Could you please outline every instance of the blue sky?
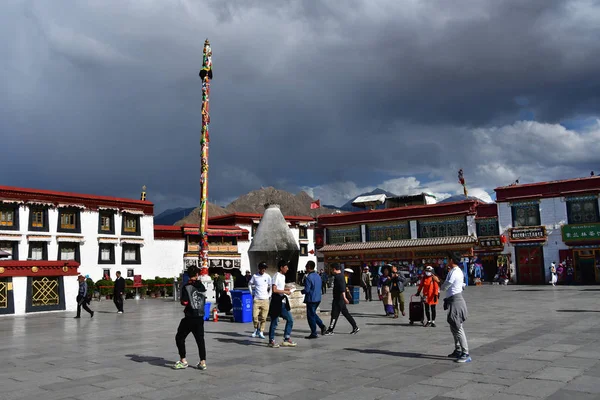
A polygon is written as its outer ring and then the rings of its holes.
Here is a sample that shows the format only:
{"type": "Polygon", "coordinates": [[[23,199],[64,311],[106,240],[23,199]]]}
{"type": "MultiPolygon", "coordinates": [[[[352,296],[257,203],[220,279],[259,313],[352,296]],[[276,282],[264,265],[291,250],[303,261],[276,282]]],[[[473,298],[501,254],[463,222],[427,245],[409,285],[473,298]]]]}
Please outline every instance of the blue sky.
{"type": "Polygon", "coordinates": [[[137,198],[142,185],[148,185],[148,199],[156,203],[157,211],[178,206],[194,206],[198,201],[200,106],[200,82],[198,76],[204,39],[208,36],[213,46],[214,76],[211,95],[210,199],[222,205],[249,191],[268,186],[295,192],[303,189],[326,204],[339,204],[377,186],[401,195],[425,190],[442,197],[462,192],[455,173],[463,167],[471,194],[485,195],[519,177],[524,182],[585,176],[599,167],[600,51],[600,12],[590,0],[433,1],[348,0],[351,6],[317,0],[277,1],[106,0],[101,2],[15,0],[0,3],[0,95],[0,137],[3,141],[1,162],[2,184],[137,198]]]}

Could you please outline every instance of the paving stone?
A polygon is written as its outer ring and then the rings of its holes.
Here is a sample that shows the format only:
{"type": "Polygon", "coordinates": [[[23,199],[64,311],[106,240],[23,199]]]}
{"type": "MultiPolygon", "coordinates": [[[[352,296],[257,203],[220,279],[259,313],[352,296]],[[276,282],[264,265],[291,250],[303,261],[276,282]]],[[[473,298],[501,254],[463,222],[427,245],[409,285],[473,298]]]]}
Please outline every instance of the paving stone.
{"type": "Polygon", "coordinates": [[[548,400],[598,400],[599,396],[596,394],[586,393],[561,389],[545,399],[548,400]]]}
{"type": "Polygon", "coordinates": [[[564,356],[563,353],[559,352],[555,352],[549,351],[541,350],[536,352],[524,355],[522,358],[524,359],[531,360],[552,361],[560,358],[564,356]]]}
{"type": "Polygon", "coordinates": [[[531,379],[525,379],[515,384],[502,390],[502,392],[534,397],[541,398],[547,397],[554,393],[563,387],[564,383],[560,382],[545,381],[541,385],[539,380],[531,379]]]}
{"type": "Polygon", "coordinates": [[[594,359],[581,358],[575,357],[566,356],[552,361],[551,366],[561,367],[574,368],[589,369],[597,364],[598,360],[594,359]]]}
{"type": "Polygon", "coordinates": [[[588,376],[584,375],[576,378],[565,386],[564,389],[569,390],[580,392],[592,393],[596,394],[600,394],[600,379],[594,376],[588,376]]]}
{"type": "Polygon", "coordinates": [[[535,379],[555,381],[566,382],[570,381],[576,377],[582,375],[584,369],[572,369],[574,368],[557,367],[551,366],[532,374],[527,378],[531,379],[535,379]]]}
{"type": "Polygon", "coordinates": [[[500,392],[504,387],[499,385],[478,383],[468,383],[450,391],[443,395],[451,398],[464,399],[482,399],[487,398],[494,394],[500,392]]]}

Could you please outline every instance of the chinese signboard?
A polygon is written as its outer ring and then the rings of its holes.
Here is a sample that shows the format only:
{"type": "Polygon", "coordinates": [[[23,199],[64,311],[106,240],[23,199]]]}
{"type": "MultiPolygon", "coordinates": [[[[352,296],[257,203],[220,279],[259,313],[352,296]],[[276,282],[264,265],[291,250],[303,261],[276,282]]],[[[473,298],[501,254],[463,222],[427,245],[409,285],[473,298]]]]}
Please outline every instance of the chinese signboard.
{"type": "Polygon", "coordinates": [[[541,226],[536,226],[532,227],[523,227],[511,228],[509,231],[509,241],[523,241],[534,240],[538,241],[546,239],[546,232],[545,227],[541,226]]]}
{"type": "Polygon", "coordinates": [[[564,242],[575,241],[600,240],[600,224],[596,223],[592,224],[578,224],[562,225],[562,237],[564,242]]]}
{"type": "Polygon", "coordinates": [[[499,249],[503,249],[504,245],[502,241],[500,236],[489,236],[487,237],[482,237],[478,238],[478,242],[476,250],[482,250],[495,249],[493,248],[499,249]]]}

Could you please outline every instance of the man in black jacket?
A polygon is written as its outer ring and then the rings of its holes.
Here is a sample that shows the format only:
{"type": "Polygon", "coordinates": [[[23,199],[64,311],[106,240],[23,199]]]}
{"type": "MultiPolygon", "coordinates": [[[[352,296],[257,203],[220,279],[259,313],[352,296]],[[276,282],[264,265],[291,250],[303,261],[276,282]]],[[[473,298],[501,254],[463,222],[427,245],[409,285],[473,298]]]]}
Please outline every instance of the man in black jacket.
{"type": "Polygon", "coordinates": [[[117,270],[116,274],[117,278],[114,282],[113,295],[113,299],[114,303],[117,308],[119,314],[123,314],[123,298],[125,290],[125,280],[121,276],[121,272],[117,270]]]}
{"type": "Polygon", "coordinates": [[[338,264],[334,264],[332,271],[334,275],[333,300],[331,314],[331,320],[329,328],[324,334],[328,336],[332,335],[341,312],[351,325],[353,329],[350,334],[355,334],[359,332],[359,329],[355,321],[349,312],[346,306],[350,302],[346,297],[346,284],[344,276],[341,271],[341,266],[338,264]]]}
{"type": "Polygon", "coordinates": [[[192,333],[196,341],[200,355],[200,361],[197,365],[198,370],[207,370],[206,361],[206,352],[204,334],[204,320],[205,312],[204,308],[206,300],[206,288],[198,278],[200,270],[197,266],[190,266],[187,271],[190,279],[182,289],[181,294],[181,304],[185,306],[184,311],[185,316],[180,322],[175,339],[180,358],[173,366],[174,369],[184,369],[188,367],[188,363],[186,357],[186,350],[185,341],[190,332],[192,333]]]}

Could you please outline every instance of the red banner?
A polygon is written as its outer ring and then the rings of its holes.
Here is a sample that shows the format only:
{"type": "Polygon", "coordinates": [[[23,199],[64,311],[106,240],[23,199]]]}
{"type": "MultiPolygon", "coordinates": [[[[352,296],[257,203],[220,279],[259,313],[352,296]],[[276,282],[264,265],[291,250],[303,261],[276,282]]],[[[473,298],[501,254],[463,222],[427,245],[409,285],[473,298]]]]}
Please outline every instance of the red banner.
{"type": "Polygon", "coordinates": [[[142,287],[142,276],[140,275],[134,275],[133,283],[133,287],[142,287]]]}

